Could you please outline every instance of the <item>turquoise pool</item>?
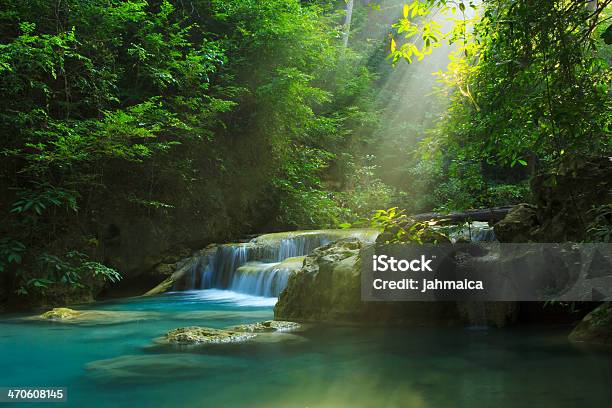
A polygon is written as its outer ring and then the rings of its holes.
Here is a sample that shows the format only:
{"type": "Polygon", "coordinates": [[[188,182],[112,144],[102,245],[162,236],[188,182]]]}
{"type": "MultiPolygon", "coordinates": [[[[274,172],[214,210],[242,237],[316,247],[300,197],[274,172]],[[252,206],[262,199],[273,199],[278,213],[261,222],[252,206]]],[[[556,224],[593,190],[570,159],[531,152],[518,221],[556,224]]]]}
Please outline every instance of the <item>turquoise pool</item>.
{"type": "MultiPolygon", "coordinates": [[[[147,312],[144,317],[123,323],[82,325],[18,320],[22,316],[3,316],[0,320],[0,387],[39,386],[67,386],[68,401],[53,406],[80,407],[380,407],[599,407],[608,406],[612,398],[612,351],[604,349],[576,347],[566,341],[567,328],[545,329],[526,328],[475,330],[467,328],[429,329],[394,329],[318,326],[308,327],[287,341],[207,347],[183,352],[152,347],[153,339],[176,327],[199,325],[219,328],[270,319],[275,299],[255,297],[217,290],[172,293],[158,297],[129,299],[88,305],[87,309],[147,312]]],[[[37,404],[17,403],[13,406],[41,406],[37,404]]]]}

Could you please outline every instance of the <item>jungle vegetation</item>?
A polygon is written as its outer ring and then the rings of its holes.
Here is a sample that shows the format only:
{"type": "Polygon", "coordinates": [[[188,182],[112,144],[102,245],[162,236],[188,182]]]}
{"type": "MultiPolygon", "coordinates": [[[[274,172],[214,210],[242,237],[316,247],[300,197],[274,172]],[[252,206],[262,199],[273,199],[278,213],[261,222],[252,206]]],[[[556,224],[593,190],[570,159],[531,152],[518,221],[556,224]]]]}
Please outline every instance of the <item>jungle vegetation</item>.
{"type": "Polygon", "coordinates": [[[0,268],[4,299],[79,288],[91,292],[121,277],[105,256],[100,228],[108,210],[156,220],[189,211],[191,224],[217,219],[225,222],[210,227],[212,236],[236,236],[261,230],[336,227],[368,217],[374,210],[399,206],[409,212],[444,211],[512,204],[529,200],[528,178],[537,171],[555,168],[559,161],[609,153],[611,57],[610,0],[587,2],[564,0],[486,0],[480,5],[470,1],[412,0],[351,1],[348,29],[345,1],[253,0],[2,0],[0,10],[0,268]],[[229,209],[264,208],[266,223],[234,226],[229,209]],[[442,53],[446,62],[435,76],[418,68],[442,53]],[[441,12],[451,17],[453,24],[441,24],[441,12]]]}

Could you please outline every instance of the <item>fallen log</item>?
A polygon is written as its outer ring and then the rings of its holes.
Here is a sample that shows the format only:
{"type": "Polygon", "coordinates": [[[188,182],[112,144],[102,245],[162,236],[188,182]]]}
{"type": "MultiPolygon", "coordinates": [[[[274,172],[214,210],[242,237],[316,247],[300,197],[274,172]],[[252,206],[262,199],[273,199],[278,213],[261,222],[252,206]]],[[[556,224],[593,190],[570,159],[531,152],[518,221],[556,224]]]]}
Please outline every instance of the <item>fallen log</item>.
{"type": "Polygon", "coordinates": [[[452,223],[472,221],[478,221],[494,223],[502,220],[513,207],[514,206],[505,206],[503,207],[497,207],[482,209],[472,209],[461,212],[447,213],[439,213],[435,212],[418,214],[409,216],[411,218],[418,221],[436,220],[445,223],[452,223]]]}

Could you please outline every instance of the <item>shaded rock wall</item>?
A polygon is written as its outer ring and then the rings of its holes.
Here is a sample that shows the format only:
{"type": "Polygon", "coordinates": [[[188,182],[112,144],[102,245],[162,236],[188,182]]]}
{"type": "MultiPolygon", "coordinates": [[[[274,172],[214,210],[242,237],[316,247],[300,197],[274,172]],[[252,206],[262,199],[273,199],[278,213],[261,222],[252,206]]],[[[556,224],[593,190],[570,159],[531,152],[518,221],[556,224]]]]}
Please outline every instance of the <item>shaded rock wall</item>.
{"type": "Polygon", "coordinates": [[[601,344],[612,345],[612,303],[604,303],[585,316],[581,322],[576,326],[569,336],[570,341],[577,342],[596,343],[601,344]]]}
{"type": "Polygon", "coordinates": [[[290,276],[287,288],[281,294],[274,310],[276,319],[338,323],[349,323],[383,325],[424,326],[440,326],[455,325],[467,323],[503,326],[514,320],[518,309],[513,302],[488,302],[484,304],[459,304],[455,302],[361,302],[361,282],[360,253],[364,245],[356,240],[341,240],[317,249],[305,259],[303,268],[290,276]]]}
{"type": "Polygon", "coordinates": [[[556,171],[537,175],[532,181],[532,192],[534,199],[534,205],[522,204],[517,206],[501,221],[494,226],[496,236],[502,242],[551,242],[582,241],[587,239],[587,231],[595,215],[591,211],[594,206],[612,203],[612,160],[607,157],[579,160],[575,158],[560,164],[556,171]]]}

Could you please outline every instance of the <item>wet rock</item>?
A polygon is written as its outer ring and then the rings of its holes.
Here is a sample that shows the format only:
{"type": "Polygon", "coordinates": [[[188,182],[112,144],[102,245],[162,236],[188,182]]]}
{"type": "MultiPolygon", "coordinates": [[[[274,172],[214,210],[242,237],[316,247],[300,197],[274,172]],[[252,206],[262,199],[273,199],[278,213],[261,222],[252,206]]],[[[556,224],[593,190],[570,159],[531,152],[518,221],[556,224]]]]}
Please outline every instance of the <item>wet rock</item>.
{"type": "Polygon", "coordinates": [[[155,287],[143,294],[143,296],[151,296],[160,294],[174,289],[181,290],[190,288],[194,286],[193,277],[194,279],[194,270],[203,270],[213,258],[217,250],[218,246],[213,244],[208,246],[204,249],[196,252],[190,257],[177,261],[174,265],[161,264],[159,267],[163,270],[159,273],[165,273],[167,277],[155,287]],[[172,275],[167,276],[168,272],[172,275]]]}
{"type": "MultiPolygon", "coordinates": [[[[417,222],[408,217],[405,221],[400,223],[393,228],[387,230],[376,237],[376,243],[381,244],[387,244],[392,242],[411,242],[412,237],[408,234],[403,235],[401,239],[397,241],[397,235],[400,230],[400,228],[407,231],[417,222]]],[[[423,243],[451,243],[451,239],[445,234],[437,228],[433,227],[426,227],[422,232],[419,238],[420,238],[423,243]]]]}
{"type": "Polygon", "coordinates": [[[455,302],[361,302],[361,262],[360,253],[365,244],[357,240],[346,239],[338,241],[319,248],[306,258],[302,268],[290,276],[287,287],[281,294],[274,310],[275,319],[305,322],[358,323],[380,325],[443,326],[462,323],[455,302]]]}
{"type": "Polygon", "coordinates": [[[270,333],[262,333],[255,337],[247,341],[252,344],[290,344],[303,343],[307,341],[306,338],[298,335],[287,333],[275,332],[270,333]]]}
{"type": "Polygon", "coordinates": [[[612,303],[604,303],[588,314],[583,319],[573,330],[569,336],[569,340],[573,342],[588,343],[612,345],[612,303]]]}
{"type": "Polygon", "coordinates": [[[458,302],[457,305],[463,319],[467,323],[474,326],[492,326],[501,328],[513,323],[518,319],[519,307],[518,303],[510,301],[506,302],[501,301],[495,302],[489,302],[473,301],[471,302],[458,302]]]}
{"type": "Polygon", "coordinates": [[[168,332],[156,342],[163,344],[190,345],[215,344],[236,343],[246,341],[256,336],[256,334],[247,332],[242,332],[194,326],[190,327],[178,328],[168,332]]]}
{"type": "Polygon", "coordinates": [[[68,308],[55,308],[38,316],[29,317],[24,320],[50,321],[71,324],[97,325],[112,324],[117,324],[124,323],[146,319],[157,318],[158,314],[154,312],[101,311],[97,310],[76,310],[68,308]]]}
{"type": "Polygon", "coordinates": [[[42,314],[40,317],[44,319],[58,320],[67,319],[73,319],[79,316],[82,316],[83,312],[74,310],[69,308],[55,308],[42,314]]]}
{"type": "Polygon", "coordinates": [[[535,206],[527,204],[520,204],[512,208],[506,217],[494,226],[495,235],[499,241],[513,243],[528,242],[533,240],[534,238],[532,231],[538,224],[536,210],[535,206]]]}
{"type": "Polygon", "coordinates": [[[345,239],[356,239],[365,243],[373,243],[376,239],[379,233],[376,229],[366,228],[354,228],[349,229],[336,229],[314,230],[307,230],[273,233],[261,235],[252,240],[253,243],[272,245],[278,245],[281,241],[289,239],[297,239],[304,238],[304,239],[320,237],[325,238],[328,242],[345,239]]]}
{"type": "Polygon", "coordinates": [[[229,330],[237,331],[242,332],[285,332],[294,331],[300,329],[301,325],[297,323],[289,321],[283,321],[270,320],[266,321],[234,326],[229,328],[229,330]]]}

